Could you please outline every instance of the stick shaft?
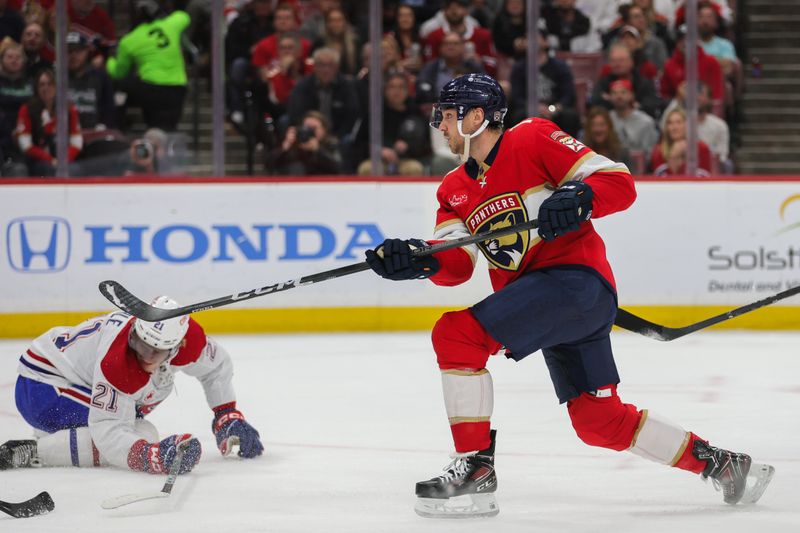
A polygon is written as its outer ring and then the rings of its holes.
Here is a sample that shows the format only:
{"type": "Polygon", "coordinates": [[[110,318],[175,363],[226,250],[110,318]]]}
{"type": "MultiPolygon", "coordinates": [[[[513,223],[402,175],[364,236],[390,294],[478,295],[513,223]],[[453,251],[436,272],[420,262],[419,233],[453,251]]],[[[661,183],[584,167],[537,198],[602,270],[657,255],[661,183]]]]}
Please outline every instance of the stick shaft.
{"type": "MultiPolygon", "coordinates": [[[[366,262],[362,262],[286,281],[169,310],[156,308],[141,300],[116,281],[108,280],[100,283],[99,290],[110,302],[124,311],[144,320],[153,322],[224,306],[262,296],[345,276],[370,269],[366,262]]],[[[517,224],[455,239],[445,241],[414,251],[414,256],[427,256],[439,252],[534,229],[538,226],[538,221],[534,219],[517,224]]]]}

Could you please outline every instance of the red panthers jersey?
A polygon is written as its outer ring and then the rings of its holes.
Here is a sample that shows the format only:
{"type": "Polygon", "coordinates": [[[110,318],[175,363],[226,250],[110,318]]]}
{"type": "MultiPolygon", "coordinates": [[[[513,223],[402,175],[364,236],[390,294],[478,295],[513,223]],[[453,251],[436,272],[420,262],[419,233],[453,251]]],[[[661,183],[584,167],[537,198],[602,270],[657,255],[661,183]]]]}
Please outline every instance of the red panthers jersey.
{"type": "MultiPolygon", "coordinates": [[[[547,120],[534,118],[525,120],[502,135],[483,164],[471,159],[446,175],[437,192],[439,205],[434,240],[448,240],[516,224],[538,217],[539,206],[555,189],[567,181],[582,180],[591,186],[594,194],[592,218],[597,218],[625,209],[632,204],[636,195],[633,180],[626,166],[598,154],[558,128],[555,124],[547,120]]],[[[442,268],[430,279],[438,285],[456,285],[470,279],[479,249],[488,260],[490,277],[494,290],[498,290],[528,271],[557,266],[582,266],[596,271],[614,288],[615,284],[602,239],[588,220],[576,231],[547,242],[543,241],[535,230],[521,234],[515,234],[436,254],[442,268]]]]}

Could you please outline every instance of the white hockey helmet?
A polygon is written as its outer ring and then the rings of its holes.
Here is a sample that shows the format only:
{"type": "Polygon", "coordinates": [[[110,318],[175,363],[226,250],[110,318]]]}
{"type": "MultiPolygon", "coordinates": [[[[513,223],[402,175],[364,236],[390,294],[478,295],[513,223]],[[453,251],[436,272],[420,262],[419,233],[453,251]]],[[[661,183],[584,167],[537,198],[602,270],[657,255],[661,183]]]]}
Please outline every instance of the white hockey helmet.
{"type": "MultiPolygon", "coordinates": [[[[140,339],[153,348],[160,350],[170,350],[178,347],[185,336],[189,326],[189,315],[185,315],[156,322],[147,322],[140,319],[135,319],[134,324],[134,331],[140,339]]],[[[159,296],[150,303],[155,307],[165,309],[174,309],[179,307],[178,303],[167,296],[159,296]]]]}

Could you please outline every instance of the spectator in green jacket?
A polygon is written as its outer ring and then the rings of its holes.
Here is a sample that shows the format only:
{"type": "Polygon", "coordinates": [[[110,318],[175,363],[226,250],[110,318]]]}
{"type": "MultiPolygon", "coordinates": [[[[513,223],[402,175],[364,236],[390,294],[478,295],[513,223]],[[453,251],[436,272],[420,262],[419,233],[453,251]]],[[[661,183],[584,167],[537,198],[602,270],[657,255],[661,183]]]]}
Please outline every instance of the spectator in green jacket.
{"type": "Polygon", "coordinates": [[[106,65],[109,74],[114,80],[118,80],[118,90],[127,93],[126,106],[141,107],[147,128],[157,128],[174,132],[180,119],[186,92],[187,77],[181,46],[181,36],[191,20],[186,12],[177,10],[168,15],[164,14],[155,0],[137,0],[135,7],[138,18],[142,22],[120,40],[115,57],[110,57],[106,65]],[[137,77],[131,77],[131,70],[135,65],[137,77]]]}

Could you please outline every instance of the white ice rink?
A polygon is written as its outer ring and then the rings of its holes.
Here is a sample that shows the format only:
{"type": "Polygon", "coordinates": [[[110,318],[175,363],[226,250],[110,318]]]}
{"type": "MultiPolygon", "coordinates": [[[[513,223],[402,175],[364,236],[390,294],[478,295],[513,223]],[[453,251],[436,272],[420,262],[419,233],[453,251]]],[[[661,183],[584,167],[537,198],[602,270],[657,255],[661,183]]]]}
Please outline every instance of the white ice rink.
{"type": "MultiPolygon", "coordinates": [[[[415,482],[436,475],[447,462],[451,441],[441,397],[440,378],[426,333],[406,334],[255,336],[218,336],[234,357],[239,407],[262,435],[267,454],[253,461],[220,457],[210,431],[211,415],[197,381],[179,373],[176,393],[149,416],[163,435],[190,431],[200,438],[205,453],[192,473],[178,479],[170,499],[136,504],[113,512],[100,509],[100,501],[109,496],[161,488],[165,478],[122,470],[58,468],[0,471],[0,499],[19,502],[47,489],[56,501],[56,510],[47,516],[16,520],[0,514],[0,532],[250,532],[561,532],[771,533],[800,531],[800,334],[756,333],[698,333],[667,344],[626,333],[614,333],[617,361],[623,381],[620,390],[623,400],[661,413],[719,446],[750,453],[757,461],[771,463],[778,469],[771,486],[757,506],[729,507],[718,493],[694,475],[645,461],[635,456],[586,446],[575,437],[564,408],[557,403],[539,353],[519,363],[495,357],[488,362],[495,382],[495,416],[500,513],[496,518],[468,520],[434,520],[417,517],[413,511],[415,482]]],[[[28,341],[0,341],[0,442],[32,435],[14,408],[13,389],[17,360],[28,341]]]]}

